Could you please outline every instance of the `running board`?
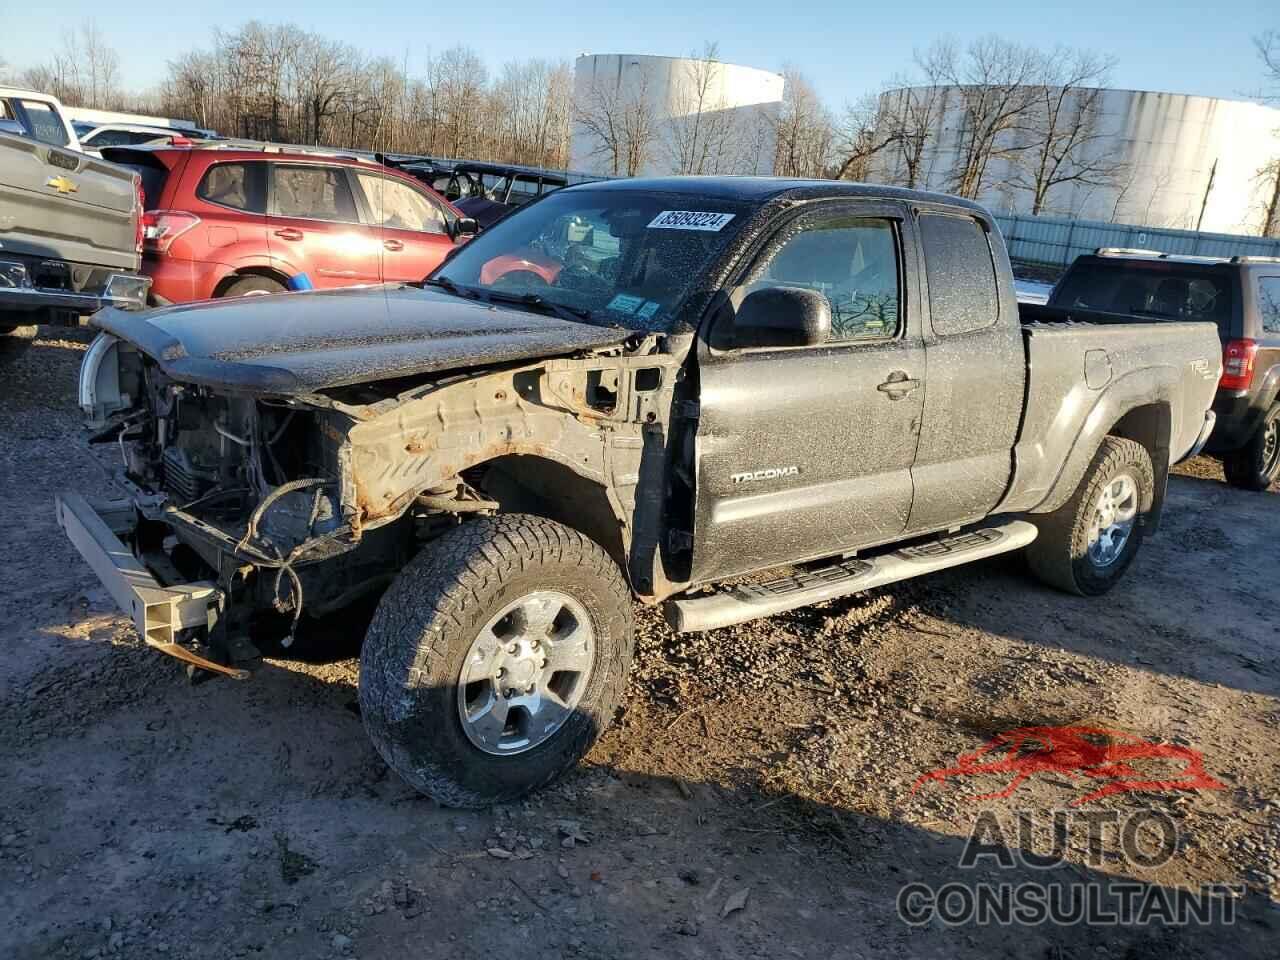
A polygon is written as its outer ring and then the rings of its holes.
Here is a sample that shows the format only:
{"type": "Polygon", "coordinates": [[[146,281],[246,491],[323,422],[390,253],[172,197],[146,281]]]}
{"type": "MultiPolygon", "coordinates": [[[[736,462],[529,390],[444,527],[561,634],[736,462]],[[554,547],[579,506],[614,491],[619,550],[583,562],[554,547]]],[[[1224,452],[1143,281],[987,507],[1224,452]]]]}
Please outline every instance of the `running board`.
{"type": "Polygon", "coordinates": [[[975,529],[906,546],[882,555],[844,560],[824,567],[765,582],[737,585],[728,591],[705,597],[668,601],[663,608],[667,620],[677,633],[698,632],[724,627],[845,596],[1025,547],[1037,537],[1038,529],[1029,522],[1016,520],[997,526],[975,529]]]}

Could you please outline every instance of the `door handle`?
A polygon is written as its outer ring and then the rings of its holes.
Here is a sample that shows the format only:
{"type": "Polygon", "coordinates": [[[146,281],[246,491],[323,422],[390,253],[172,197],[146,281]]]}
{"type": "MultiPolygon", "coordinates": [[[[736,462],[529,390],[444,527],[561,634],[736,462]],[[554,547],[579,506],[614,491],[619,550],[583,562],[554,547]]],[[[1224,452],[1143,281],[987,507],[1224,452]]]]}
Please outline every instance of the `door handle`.
{"type": "Polygon", "coordinates": [[[293,241],[302,240],[304,236],[303,231],[293,228],[283,228],[274,232],[274,235],[283,239],[293,241]]]}
{"type": "Polygon", "coordinates": [[[890,373],[886,381],[879,384],[877,390],[887,395],[890,400],[899,400],[904,398],[919,387],[921,380],[909,378],[906,372],[899,370],[890,373]]]}
{"type": "Polygon", "coordinates": [[[383,247],[389,251],[397,252],[403,250],[404,246],[403,242],[393,239],[387,239],[383,241],[383,247]]]}

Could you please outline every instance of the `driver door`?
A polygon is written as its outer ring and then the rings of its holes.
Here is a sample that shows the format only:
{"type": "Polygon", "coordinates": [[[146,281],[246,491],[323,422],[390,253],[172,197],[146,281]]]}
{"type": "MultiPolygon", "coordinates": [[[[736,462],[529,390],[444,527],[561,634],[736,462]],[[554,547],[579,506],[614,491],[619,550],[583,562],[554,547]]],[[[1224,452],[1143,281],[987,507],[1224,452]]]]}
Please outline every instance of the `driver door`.
{"type": "Polygon", "coordinates": [[[823,292],[832,306],[832,334],[826,343],[807,347],[735,348],[721,329],[731,316],[716,316],[713,329],[704,329],[698,346],[699,410],[695,449],[696,490],[692,580],[703,583],[788,563],[820,558],[895,539],[906,529],[913,498],[912,472],[925,396],[926,359],[920,317],[914,227],[904,207],[896,203],[839,201],[800,215],[770,240],[731,298],[735,305],[753,290],[770,285],[798,286],[823,292]]]}

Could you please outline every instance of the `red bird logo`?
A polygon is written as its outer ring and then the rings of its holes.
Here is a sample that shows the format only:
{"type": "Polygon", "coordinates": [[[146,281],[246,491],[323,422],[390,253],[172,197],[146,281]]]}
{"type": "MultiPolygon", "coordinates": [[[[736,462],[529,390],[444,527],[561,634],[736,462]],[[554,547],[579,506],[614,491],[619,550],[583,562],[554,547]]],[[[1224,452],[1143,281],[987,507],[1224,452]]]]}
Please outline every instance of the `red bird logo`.
{"type": "Polygon", "coordinates": [[[1071,801],[1073,807],[1117,793],[1225,789],[1225,785],[1205,772],[1203,757],[1198,751],[1172,744],[1155,743],[1129,733],[1098,727],[1072,726],[1027,726],[1001,733],[975,751],[960,755],[956,766],[936,769],[917,778],[912,793],[929,781],[944,781],[952,778],[1013,773],[1013,777],[1004,789],[971,798],[976,801],[1009,797],[1019,785],[1037,773],[1054,773],[1106,782],[1097,789],[1071,801]],[[1164,779],[1148,779],[1130,764],[1146,760],[1163,760],[1183,764],[1175,776],[1164,779]]]}

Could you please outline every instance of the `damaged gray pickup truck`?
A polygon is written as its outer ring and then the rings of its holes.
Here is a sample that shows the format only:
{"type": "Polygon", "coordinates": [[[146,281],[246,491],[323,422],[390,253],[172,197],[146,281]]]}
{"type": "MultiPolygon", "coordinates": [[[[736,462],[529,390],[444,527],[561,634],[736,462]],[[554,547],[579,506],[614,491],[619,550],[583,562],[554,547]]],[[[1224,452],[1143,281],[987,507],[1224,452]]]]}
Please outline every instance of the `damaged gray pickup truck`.
{"type": "Polygon", "coordinates": [[[424,284],[283,295],[135,313],[105,310],[82,370],[80,403],[100,427],[95,439],[119,447],[129,498],[108,503],[61,495],[60,523],[149,644],[206,669],[243,677],[265,635],[381,594],[362,647],[358,696],[365,725],[381,756],[411,784],[447,805],[477,806],[518,796],[547,782],[582,756],[619,707],[633,650],[632,601],[663,603],[676,631],[713,629],[1022,548],[1039,578],[1066,591],[1097,596],[1115,585],[1159,520],[1169,466],[1206,442],[1221,361],[1217,328],[1190,322],[1056,322],[1050,312],[1022,322],[1002,238],[982,207],[942,196],[834,182],[684,178],[618,181],[564,189],[528,205],[456,251],[424,284]]]}

